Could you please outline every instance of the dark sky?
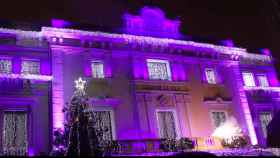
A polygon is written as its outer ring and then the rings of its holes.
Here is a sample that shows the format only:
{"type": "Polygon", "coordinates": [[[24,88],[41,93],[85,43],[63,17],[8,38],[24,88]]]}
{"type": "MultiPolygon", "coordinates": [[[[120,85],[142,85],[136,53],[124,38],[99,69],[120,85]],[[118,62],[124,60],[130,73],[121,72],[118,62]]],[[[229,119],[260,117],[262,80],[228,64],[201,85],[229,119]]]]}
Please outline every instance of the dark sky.
{"type": "Polygon", "coordinates": [[[273,4],[280,4],[277,0],[54,0],[56,1],[48,0],[19,0],[15,1],[11,0],[7,0],[5,4],[1,4],[0,11],[0,19],[6,19],[33,22],[47,22],[52,18],[60,18],[79,23],[86,23],[95,25],[106,26],[114,28],[120,28],[122,23],[121,17],[124,12],[130,12],[136,14],[144,5],[157,6],[166,12],[166,16],[170,18],[179,18],[182,22],[182,33],[192,36],[207,37],[218,39],[232,39],[236,45],[254,50],[261,48],[267,48],[271,49],[273,56],[277,58],[279,66],[280,52],[280,38],[279,34],[280,28],[280,17],[277,25],[276,13],[278,8],[273,4]]]}

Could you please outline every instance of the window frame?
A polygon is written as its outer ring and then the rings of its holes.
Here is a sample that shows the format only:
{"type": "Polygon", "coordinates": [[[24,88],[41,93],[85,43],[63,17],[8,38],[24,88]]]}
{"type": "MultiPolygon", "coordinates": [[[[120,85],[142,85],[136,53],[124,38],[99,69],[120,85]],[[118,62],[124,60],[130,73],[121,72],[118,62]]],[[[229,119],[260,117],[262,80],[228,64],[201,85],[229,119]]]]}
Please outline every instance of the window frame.
{"type": "Polygon", "coordinates": [[[41,64],[40,59],[22,59],[21,62],[21,72],[20,73],[24,75],[40,75],[41,73],[41,64]],[[24,68],[23,65],[24,62],[31,62],[38,63],[38,73],[30,73],[30,71],[26,72],[28,73],[24,72],[23,71],[24,68]]]}
{"type": "Polygon", "coordinates": [[[217,84],[218,83],[217,78],[218,80],[216,70],[215,69],[210,67],[206,67],[205,69],[204,67],[204,74],[206,83],[211,84],[217,84]],[[214,83],[209,82],[207,75],[207,70],[212,70],[213,72],[214,77],[213,75],[214,78],[214,83]]]}
{"type": "Polygon", "coordinates": [[[270,87],[270,85],[266,74],[262,73],[263,74],[257,74],[256,77],[258,82],[258,86],[261,87],[270,87]],[[265,77],[267,85],[266,86],[262,86],[260,81],[259,77],[265,77]]]}
{"type": "Polygon", "coordinates": [[[0,61],[3,60],[9,61],[10,63],[10,68],[9,72],[2,72],[0,68],[0,74],[11,74],[13,71],[13,63],[11,58],[7,57],[0,57],[0,61]]]}
{"type": "Polygon", "coordinates": [[[91,63],[91,77],[97,79],[104,79],[105,78],[105,74],[104,63],[102,60],[92,60],[91,63]],[[102,64],[102,76],[94,76],[94,63],[98,63],[102,64]]]}
{"type": "Polygon", "coordinates": [[[172,77],[170,64],[169,60],[159,59],[154,59],[148,58],[150,59],[146,59],[146,65],[148,73],[148,76],[149,80],[165,80],[172,81],[172,77]],[[151,73],[149,69],[149,63],[159,63],[166,64],[166,69],[167,73],[166,71],[167,75],[167,79],[159,79],[161,78],[154,79],[149,76],[151,76],[150,72],[151,73]]]}
{"type": "MultiPolygon", "coordinates": [[[[260,125],[260,129],[263,137],[266,138],[267,138],[267,133],[265,134],[263,130],[263,127],[261,119],[261,114],[265,113],[269,113],[271,117],[271,118],[270,122],[273,118],[273,112],[271,111],[266,111],[268,110],[264,111],[259,111],[258,114],[258,120],[260,125]]],[[[267,126],[266,128],[266,132],[268,132],[267,126]]]]}
{"type": "Polygon", "coordinates": [[[106,111],[106,112],[108,111],[110,113],[112,133],[112,140],[117,140],[116,129],[116,124],[115,113],[114,109],[110,108],[112,107],[102,106],[97,106],[91,105],[92,107],[92,111],[98,112],[102,111],[106,111]]]}
{"type": "Polygon", "coordinates": [[[225,114],[225,122],[229,119],[228,112],[227,110],[210,110],[209,112],[212,126],[214,130],[218,128],[217,126],[216,128],[215,121],[212,116],[214,115],[211,113],[216,112],[224,112],[225,114]]]}
{"type": "Polygon", "coordinates": [[[256,87],[255,77],[253,72],[245,71],[241,73],[243,82],[243,85],[247,87],[256,87]],[[250,74],[251,78],[252,76],[253,85],[246,85],[246,82],[244,78],[244,74],[250,74]]]}
{"type": "Polygon", "coordinates": [[[155,110],[156,119],[156,123],[158,138],[161,138],[160,132],[159,117],[158,112],[172,112],[174,118],[174,122],[175,126],[176,138],[174,139],[179,139],[183,136],[182,135],[180,128],[180,124],[177,113],[176,109],[170,108],[165,109],[161,108],[155,110]]]}

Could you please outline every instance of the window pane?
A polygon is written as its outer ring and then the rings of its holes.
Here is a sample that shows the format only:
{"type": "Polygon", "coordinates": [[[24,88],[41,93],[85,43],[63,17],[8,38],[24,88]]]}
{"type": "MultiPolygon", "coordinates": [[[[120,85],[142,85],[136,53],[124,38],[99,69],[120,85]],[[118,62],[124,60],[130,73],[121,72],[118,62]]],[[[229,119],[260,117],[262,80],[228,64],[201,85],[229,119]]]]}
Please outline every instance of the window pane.
{"type": "Polygon", "coordinates": [[[242,73],[243,79],[245,86],[247,86],[254,87],[255,85],[254,78],[252,73],[242,73]]]}
{"type": "Polygon", "coordinates": [[[176,133],[175,118],[174,120],[173,112],[169,112],[171,111],[167,112],[158,112],[158,117],[159,129],[160,137],[163,138],[176,138],[177,134],[176,133]]]}
{"type": "Polygon", "coordinates": [[[12,64],[11,60],[5,59],[0,59],[0,73],[11,73],[12,69],[10,68],[12,68],[12,64]]]}
{"type": "Polygon", "coordinates": [[[92,70],[92,76],[95,78],[104,78],[104,67],[102,62],[92,62],[92,66],[91,64],[92,70]]]}
{"type": "Polygon", "coordinates": [[[94,125],[97,130],[102,133],[99,137],[100,140],[112,140],[112,131],[111,118],[110,111],[94,111],[94,113],[96,120],[94,121],[96,121],[94,125]]]}
{"type": "Polygon", "coordinates": [[[169,73],[169,65],[167,61],[148,61],[147,63],[148,67],[149,77],[151,79],[168,80],[170,80],[171,77],[169,73]]]}
{"type": "Polygon", "coordinates": [[[40,62],[36,61],[22,61],[22,64],[21,73],[26,74],[40,74],[40,62]]]}
{"type": "Polygon", "coordinates": [[[265,75],[260,75],[257,77],[259,82],[259,86],[264,87],[268,87],[269,86],[267,78],[265,75]]]}
{"type": "Polygon", "coordinates": [[[271,120],[272,120],[272,116],[270,112],[264,112],[260,113],[260,117],[259,115],[260,119],[261,125],[263,133],[265,138],[267,137],[267,127],[271,120]]]}
{"type": "Polygon", "coordinates": [[[206,70],[205,68],[205,73],[207,82],[211,84],[216,84],[216,82],[215,73],[213,69],[211,69],[207,68],[206,70]]]}
{"type": "Polygon", "coordinates": [[[226,120],[226,116],[225,112],[213,112],[211,113],[212,115],[212,119],[214,122],[214,124],[215,128],[216,128],[222,125],[226,120]]]}

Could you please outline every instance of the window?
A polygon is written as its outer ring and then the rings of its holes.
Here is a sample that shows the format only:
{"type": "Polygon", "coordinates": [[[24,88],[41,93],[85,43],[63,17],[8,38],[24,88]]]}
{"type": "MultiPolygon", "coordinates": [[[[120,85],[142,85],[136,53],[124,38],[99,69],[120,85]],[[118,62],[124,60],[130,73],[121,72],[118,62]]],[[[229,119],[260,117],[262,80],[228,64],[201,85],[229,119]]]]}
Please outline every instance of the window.
{"type": "Polygon", "coordinates": [[[259,116],[259,117],[261,124],[262,131],[265,138],[267,137],[267,127],[271,120],[272,120],[272,116],[270,112],[261,112],[259,116]]]}
{"type": "Polygon", "coordinates": [[[171,138],[175,139],[177,137],[176,128],[175,119],[172,111],[159,111],[157,112],[159,128],[160,138],[171,138]]]}
{"type": "Polygon", "coordinates": [[[213,123],[215,127],[216,128],[220,126],[224,123],[225,123],[226,119],[226,112],[220,111],[213,111],[212,113],[211,111],[211,116],[213,123]]]}
{"type": "Polygon", "coordinates": [[[205,70],[205,74],[207,82],[207,83],[212,84],[216,84],[216,78],[214,69],[210,68],[206,68],[205,70]]]}
{"type": "Polygon", "coordinates": [[[21,66],[22,66],[21,71],[22,74],[40,74],[40,63],[39,61],[29,60],[23,60],[21,66]]]}
{"type": "Polygon", "coordinates": [[[3,151],[5,155],[14,156],[25,156],[27,149],[28,142],[27,137],[28,139],[27,124],[27,114],[26,112],[14,111],[5,111],[4,114],[3,119],[3,123],[2,130],[3,128],[2,137],[2,143],[3,151]]]}
{"type": "Polygon", "coordinates": [[[147,59],[147,63],[149,76],[150,79],[161,80],[171,80],[171,75],[169,63],[168,61],[164,60],[147,59]]]}
{"type": "Polygon", "coordinates": [[[102,133],[99,137],[100,140],[112,140],[113,138],[112,131],[111,116],[112,118],[110,111],[96,111],[92,112],[94,113],[96,119],[95,125],[94,123],[95,129],[101,130],[99,131],[102,133]]]}
{"type": "Polygon", "coordinates": [[[263,75],[259,75],[257,76],[258,82],[260,87],[268,87],[269,86],[268,81],[266,75],[262,74],[263,75]]]}
{"type": "Polygon", "coordinates": [[[0,59],[0,73],[7,73],[5,74],[11,73],[12,69],[12,64],[11,60],[7,59],[0,59]]]}
{"type": "Polygon", "coordinates": [[[95,78],[104,78],[104,69],[103,62],[99,61],[93,61],[91,65],[92,71],[92,76],[95,78]]]}
{"type": "Polygon", "coordinates": [[[242,73],[243,79],[245,86],[252,87],[256,86],[255,85],[255,83],[254,78],[252,73],[246,72],[244,72],[242,73]]]}

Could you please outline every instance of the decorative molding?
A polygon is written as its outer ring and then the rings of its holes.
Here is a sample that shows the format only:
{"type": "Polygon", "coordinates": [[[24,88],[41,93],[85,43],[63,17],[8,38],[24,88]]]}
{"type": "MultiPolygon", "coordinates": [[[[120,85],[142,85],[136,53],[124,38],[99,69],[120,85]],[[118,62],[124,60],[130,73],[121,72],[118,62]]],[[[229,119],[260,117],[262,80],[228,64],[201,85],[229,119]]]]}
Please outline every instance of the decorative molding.
{"type": "Polygon", "coordinates": [[[111,98],[101,98],[103,99],[97,98],[90,98],[89,101],[93,106],[117,106],[121,104],[121,101],[119,99],[111,98]]]}

